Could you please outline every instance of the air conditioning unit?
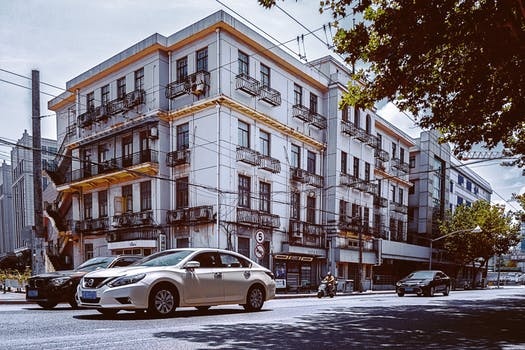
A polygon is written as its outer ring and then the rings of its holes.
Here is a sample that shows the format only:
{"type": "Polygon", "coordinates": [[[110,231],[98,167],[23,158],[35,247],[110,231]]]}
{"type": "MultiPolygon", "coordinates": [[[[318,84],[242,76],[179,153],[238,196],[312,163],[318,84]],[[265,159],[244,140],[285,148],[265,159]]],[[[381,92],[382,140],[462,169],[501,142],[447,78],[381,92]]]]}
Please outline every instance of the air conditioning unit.
{"type": "Polygon", "coordinates": [[[158,129],[155,125],[154,127],[151,127],[149,131],[149,138],[152,139],[158,139],[158,129]]]}
{"type": "Polygon", "coordinates": [[[178,211],[173,211],[169,213],[168,218],[169,223],[181,222],[181,221],[185,220],[185,212],[181,210],[176,210],[178,211]]]}
{"type": "Polygon", "coordinates": [[[191,89],[191,93],[195,95],[200,95],[204,93],[205,91],[206,85],[204,72],[197,72],[192,78],[191,89]]]}

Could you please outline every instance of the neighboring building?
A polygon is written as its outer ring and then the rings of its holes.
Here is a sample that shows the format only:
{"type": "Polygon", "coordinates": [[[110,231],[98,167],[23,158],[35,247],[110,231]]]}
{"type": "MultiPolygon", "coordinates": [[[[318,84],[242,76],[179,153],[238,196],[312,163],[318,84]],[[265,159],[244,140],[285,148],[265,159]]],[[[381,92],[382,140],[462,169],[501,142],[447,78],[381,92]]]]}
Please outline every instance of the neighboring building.
{"type": "MultiPolygon", "coordinates": [[[[32,137],[25,131],[21,138],[17,142],[11,153],[12,181],[12,188],[13,224],[14,245],[15,249],[30,247],[32,238],[31,231],[34,224],[34,188],[33,165],[33,150],[32,137]]],[[[42,167],[45,168],[47,163],[53,159],[57,151],[56,140],[42,138],[41,142],[42,148],[42,167]]],[[[44,191],[48,184],[47,178],[43,178],[42,187],[44,191]]]]}
{"type": "Polygon", "coordinates": [[[490,202],[491,199],[492,189],[489,183],[465,165],[459,162],[453,155],[451,158],[450,173],[450,178],[448,187],[449,193],[449,205],[448,209],[453,212],[457,206],[462,205],[470,206],[474,202],[478,200],[483,200],[490,202]]]}
{"type": "MultiPolygon", "coordinates": [[[[47,209],[51,222],[53,255],[77,264],[93,256],[125,253],[147,255],[170,247],[219,247],[237,251],[275,270],[280,287],[293,289],[315,285],[328,268],[342,278],[358,282],[357,288],[371,288],[375,268],[382,264],[382,259],[419,261],[427,249],[413,245],[407,232],[409,195],[408,154],[415,142],[371,111],[338,107],[351,75],[348,69],[331,57],[325,57],[305,65],[221,10],[168,37],[157,34],[151,36],[67,82],[67,92],[49,102],[49,108],[56,112],[60,156],[45,169],[60,195],[47,209]]],[[[390,276],[397,270],[388,268],[379,271],[390,276]]]]}
{"type": "Polygon", "coordinates": [[[4,161],[0,166],[0,255],[10,252],[14,252],[15,248],[14,238],[12,200],[12,167],[4,161]]]}

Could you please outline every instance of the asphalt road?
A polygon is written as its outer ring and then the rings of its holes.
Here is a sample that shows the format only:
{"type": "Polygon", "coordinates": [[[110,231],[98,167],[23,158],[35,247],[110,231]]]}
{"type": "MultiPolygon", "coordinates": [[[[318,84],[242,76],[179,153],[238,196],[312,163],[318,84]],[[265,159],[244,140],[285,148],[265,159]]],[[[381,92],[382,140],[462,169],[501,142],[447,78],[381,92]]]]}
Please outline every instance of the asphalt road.
{"type": "Polygon", "coordinates": [[[394,349],[525,349],[525,288],[506,288],[453,292],[448,297],[436,296],[431,298],[412,296],[398,297],[392,294],[381,295],[338,296],[333,299],[306,298],[273,300],[265,304],[262,312],[248,314],[239,306],[215,307],[204,313],[190,308],[178,310],[174,317],[166,319],[150,319],[147,315],[122,312],[111,318],[106,318],[94,310],[73,310],[65,303],[53,310],[44,310],[33,304],[0,306],[0,349],[240,349],[375,349],[379,348],[394,349]]]}

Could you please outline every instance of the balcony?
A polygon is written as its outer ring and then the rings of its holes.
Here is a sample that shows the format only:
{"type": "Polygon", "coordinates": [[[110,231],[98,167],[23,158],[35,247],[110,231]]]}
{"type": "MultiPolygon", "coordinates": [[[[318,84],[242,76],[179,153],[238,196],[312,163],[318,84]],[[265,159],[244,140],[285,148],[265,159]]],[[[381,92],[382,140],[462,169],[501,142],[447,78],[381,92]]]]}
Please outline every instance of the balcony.
{"type": "Polygon", "coordinates": [[[388,206],[388,199],[386,198],[384,198],[376,194],[374,195],[373,204],[378,207],[383,207],[383,208],[388,206]]]}
{"type": "Polygon", "coordinates": [[[389,160],[389,154],[387,151],[377,148],[376,148],[374,152],[374,157],[378,159],[383,162],[385,162],[389,160]]]}
{"type": "Polygon", "coordinates": [[[308,123],[312,122],[312,116],[311,116],[309,108],[305,106],[298,104],[293,106],[292,116],[301,120],[308,123]]]}
{"type": "Polygon", "coordinates": [[[348,174],[344,173],[340,173],[340,184],[343,185],[351,187],[355,187],[357,183],[361,181],[359,178],[353,175],[348,174]]]}
{"type": "Polygon", "coordinates": [[[367,182],[367,189],[366,187],[365,192],[370,193],[368,194],[376,195],[378,191],[378,184],[370,182],[367,182]]]}
{"type": "Polygon", "coordinates": [[[327,127],[327,121],[325,117],[316,112],[310,112],[311,117],[312,121],[312,125],[318,128],[319,129],[326,129],[327,127]]]}
{"type": "Polygon", "coordinates": [[[238,223],[251,225],[262,228],[280,228],[280,217],[277,215],[265,212],[255,210],[247,208],[237,208],[237,221],[238,223]]]}
{"type": "Polygon", "coordinates": [[[354,137],[358,134],[360,129],[352,123],[347,121],[341,121],[341,132],[348,135],[352,137],[354,137]]]}
{"type": "Polygon", "coordinates": [[[86,234],[95,233],[99,231],[106,230],[109,228],[109,218],[105,217],[100,218],[95,219],[91,218],[83,220],[75,221],[73,223],[73,233],[84,233],[86,234]]]}
{"type": "Polygon", "coordinates": [[[315,247],[324,247],[324,230],[322,225],[319,225],[296,220],[289,220],[289,238],[290,244],[295,245],[315,247]]]}
{"type": "Polygon", "coordinates": [[[134,107],[144,103],[145,99],[145,91],[141,89],[137,89],[107,103],[105,107],[106,113],[110,116],[125,112],[132,109],[134,107]]]}
{"type": "Polygon", "coordinates": [[[391,161],[391,167],[399,170],[402,172],[407,173],[409,172],[409,164],[401,161],[399,158],[392,158],[391,161]]]}
{"type": "Polygon", "coordinates": [[[386,169],[385,162],[378,158],[375,158],[375,168],[379,170],[386,171],[386,169]]]}
{"type": "Polygon", "coordinates": [[[190,150],[188,149],[183,149],[181,150],[173,151],[168,153],[166,157],[166,164],[168,167],[172,167],[185,164],[190,164],[190,150]]]}
{"type": "Polygon", "coordinates": [[[259,88],[260,82],[254,78],[250,77],[247,73],[241,73],[236,76],[236,89],[244,92],[252,96],[255,96],[259,94],[259,88]]]}
{"type": "Polygon", "coordinates": [[[94,107],[79,115],[77,119],[77,124],[78,124],[80,128],[89,128],[94,123],[101,113],[101,106],[97,106],[99,107],[94,107]]]}
{"type": "Polygon", "coordinates": [[[259,91],[259,100],[263,101],[273,106],[277,106],[281,105],[281,96],[280,92],[268,86],[262,86],[259,91]]]}
{"type": "Polygon", "coordinates": [[[174,210],[169,210],[167,213],[167,224],[172,225],[183,225],[192,226],[196,225],[209,223],[213,222],[213,206],[198,206],[194,207],[182,208],[174,210]]]}
{"type": "Polygon", "coordinates": [[[137,226],[152,225],[154,224],[153,213],[150,209],[142,212],[128,212],[116,215],[113,216],[111,225],[116,228],[125,227],[132,227],[137,226]]]}
{"type": "Polygon", "coordinates": [[[309,172],[303,169],[297,168],[293,168],[293,166],[290,170],[292,180],[307,184],[315,187],[322,188],[324,187],[324,180],[323,176],[312,173],[309,172]]]}
{"type": "Polygon", "coordinates": [[[262,169],[267,170],[273,173],[279,173],[281,170],[280,160],[264,155],[260,155],[260,163],[259,168],[262,169]]]}
{"type": "Polygon", "coordinates": [[[405,214],[405,216],[408,212],[408,207],[405,205],[395,202],[390,201],[391,208],[392,210],[401,214],[405,214]]]}
{"type": "Polygon", "coordinates": [[[340,215],[339,221],[338,224],[338,228],[343,231],[358,232],[362,229],[361,218],[357,217],[352,217],[345,215],[340,215]]]}
{"type": "Polygon", "coordinates": [[[158,229],[149,227],[137,227],[135,228],[125,228],[107,233],[106,238],[107,242],[109,243],[126,241],[139,240],[157,240],[159,236],[160,231],[158,229]]]}
{"type": "Polygon", "coordinates": [[[185,95],[190,93],[191,85],[189,78],[187,76],[181,80],[172,82],[167,85],[166,88],[165,93],[165,97],[169,99],[173,99],[180,96],[185,95]]]}
{"type": "Polygon", "coordinates": [[[238,146],[237,149],[237,161],[241,161],[252,165],[259,166],[260,164],[260,160],[259,153],[256,151],[246,147],[238,146]]]}
{"type": "Polygon", "coordinates": [[[169,83],[165,88],[165,94],[166,98],[171,99],[187,94],[192,94],[196,96],[199,96],[206,93],[210,83],[210,73],[206,71],[202,70],[185,77],[179,80],[169,83]]]}

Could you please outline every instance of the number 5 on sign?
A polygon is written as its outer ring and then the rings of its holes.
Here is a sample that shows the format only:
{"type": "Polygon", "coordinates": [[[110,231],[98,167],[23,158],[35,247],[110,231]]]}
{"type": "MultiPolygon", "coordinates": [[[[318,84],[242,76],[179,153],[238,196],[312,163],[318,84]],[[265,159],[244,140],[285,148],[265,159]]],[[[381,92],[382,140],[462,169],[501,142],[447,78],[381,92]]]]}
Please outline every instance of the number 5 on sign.
{"type": "Polygon", "coordinates": [[[260,244],[264,242],[265,236],[263,231],[259,230],[257,232],[256,230],[255,236],[256,242],[260,244]]]}

